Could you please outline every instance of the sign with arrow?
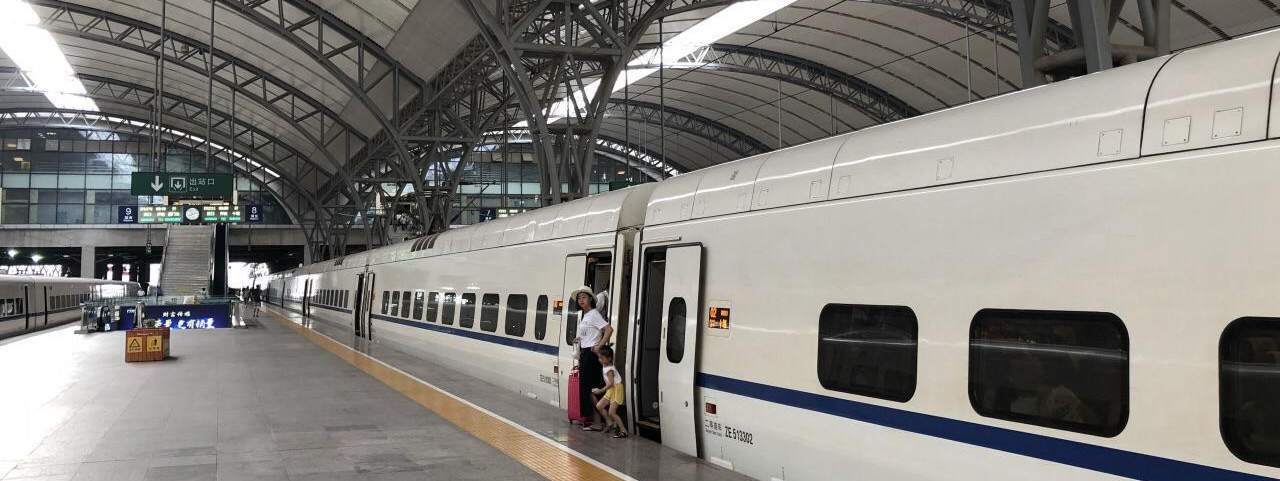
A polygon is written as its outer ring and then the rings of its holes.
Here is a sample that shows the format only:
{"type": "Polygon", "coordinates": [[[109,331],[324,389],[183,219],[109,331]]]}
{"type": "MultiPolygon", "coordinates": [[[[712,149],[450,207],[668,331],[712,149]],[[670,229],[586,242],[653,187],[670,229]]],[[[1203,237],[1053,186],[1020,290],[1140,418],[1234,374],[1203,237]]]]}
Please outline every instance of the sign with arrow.
{"type": "Polygon", "coordinates": [[[234,187],[234,177],[230,174],[204,173],[174,173],[152,172],[134,172],[131,179],[131,195],[219,198],[231,198],[234,187]]]}

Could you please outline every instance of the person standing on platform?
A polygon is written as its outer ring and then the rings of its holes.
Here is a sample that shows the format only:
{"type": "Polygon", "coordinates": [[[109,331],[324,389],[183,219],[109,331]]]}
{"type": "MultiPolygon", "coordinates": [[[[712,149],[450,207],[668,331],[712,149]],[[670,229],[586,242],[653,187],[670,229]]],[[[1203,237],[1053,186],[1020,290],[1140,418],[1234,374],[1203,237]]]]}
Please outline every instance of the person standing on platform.
{"type": "MultiPolygon", "coordinates": [[[[608,345],[613,333],[613,328],[596,309],[596,297],[590,287],[583,286],[571,292],[571,297],[577,304],[581,312],[581,317],[577,326],[577,335],[575,342],[579,348],[579,407],[595,406],[596,401],[592,394],[593,390],[604,387],[604,383],[602,367],[597,355],[599,348],[608,345]]],[[[592,424],[582,429],[589,431],[598,431],[602,430],[600,413],[592,408],[592,424]]]]}

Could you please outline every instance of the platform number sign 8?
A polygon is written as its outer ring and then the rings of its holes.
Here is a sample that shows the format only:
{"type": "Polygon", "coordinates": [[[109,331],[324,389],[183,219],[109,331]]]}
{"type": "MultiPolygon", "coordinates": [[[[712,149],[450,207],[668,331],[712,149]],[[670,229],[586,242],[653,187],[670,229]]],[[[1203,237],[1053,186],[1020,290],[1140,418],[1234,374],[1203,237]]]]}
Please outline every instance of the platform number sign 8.
{"type": "Polygon", "coordinates": [[[259,223],[263,221],[263,217],[262,206],[257,204],[251,204],[245,207],[245,213],[246,221],[250,223],[259,223]]]}

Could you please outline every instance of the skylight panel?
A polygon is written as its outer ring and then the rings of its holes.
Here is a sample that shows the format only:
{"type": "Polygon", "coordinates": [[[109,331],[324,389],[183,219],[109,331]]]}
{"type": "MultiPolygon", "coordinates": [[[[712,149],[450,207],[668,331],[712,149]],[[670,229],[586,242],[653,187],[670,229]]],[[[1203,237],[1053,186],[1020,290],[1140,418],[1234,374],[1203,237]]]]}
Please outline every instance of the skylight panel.
{"type": "Polygon", "coordinates": [[[40,26],[40,19],[28,3],[22,0],[0,0],[0,49],[10,58],[36,91],[43,93],[56,108],[98,112],[97,104],[87,96],[87,92],[51,34],[40,26]]]}

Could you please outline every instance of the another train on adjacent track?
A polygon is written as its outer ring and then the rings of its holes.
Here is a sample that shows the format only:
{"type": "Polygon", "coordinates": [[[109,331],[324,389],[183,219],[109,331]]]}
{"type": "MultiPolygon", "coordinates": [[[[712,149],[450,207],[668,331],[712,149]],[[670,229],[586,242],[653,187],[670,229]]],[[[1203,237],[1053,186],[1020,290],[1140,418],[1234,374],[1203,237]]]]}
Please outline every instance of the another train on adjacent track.
{"type": "Polygon", "coordinates": [[[1280,478],[1280,152],[1280,97],[1274,97],[1280,32],[1268,32],[769,153],[678,176],[279,273],[268,282],[273,302],[558,406],[565,398],[578,312],[565,295],[582,284],[607,292],[627,389],[628,422],[672,448],[763,480],[1013,480],[1039,479],[1248,480],[1280,478]]]}
{"type": "Polygon", "coordinates": [[[18,335],[68,323],[81,319],[81,304],[90,300],[131,296],[139,289],[138,283],[77,278],[57,278],[32,276],[0,275],[0,338],[18,335]]]}

